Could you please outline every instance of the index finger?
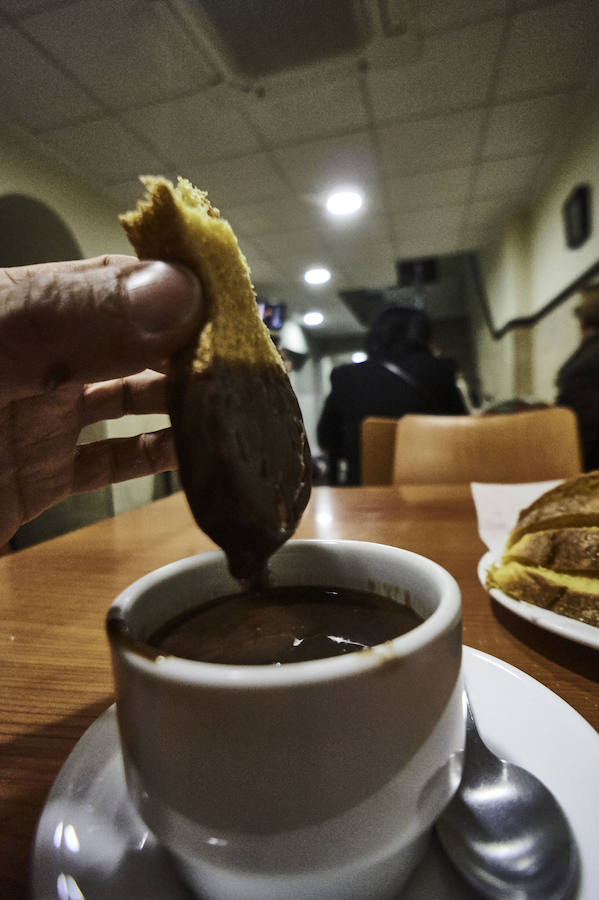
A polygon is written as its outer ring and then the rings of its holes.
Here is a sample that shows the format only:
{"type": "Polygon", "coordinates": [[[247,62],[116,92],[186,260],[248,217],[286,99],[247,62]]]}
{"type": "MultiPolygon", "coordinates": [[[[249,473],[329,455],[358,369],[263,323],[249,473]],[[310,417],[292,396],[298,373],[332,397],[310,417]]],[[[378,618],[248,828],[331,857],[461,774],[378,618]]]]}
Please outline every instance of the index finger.
{"type": "Polygon", "coordinates": [[[0,268],[0,284],[11,284],[16,285],[29,278],[48,273],[84,272],[106,266],[113,266],[122,267],[135,265],[138,261],[134,256],[122,254],[115,254],[77,260],[61,261],[6,268],[0,268]]]}

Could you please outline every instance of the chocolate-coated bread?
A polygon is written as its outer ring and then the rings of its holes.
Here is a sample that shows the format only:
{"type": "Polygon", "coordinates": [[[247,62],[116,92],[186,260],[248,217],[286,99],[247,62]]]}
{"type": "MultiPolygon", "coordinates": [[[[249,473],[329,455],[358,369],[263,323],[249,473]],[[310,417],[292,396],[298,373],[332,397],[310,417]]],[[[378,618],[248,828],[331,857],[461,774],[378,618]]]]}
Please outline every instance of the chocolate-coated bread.
{"type": "Polygon", "coordinates": [[[204,324],[194,341],[171,362],[169,404],[183,487],[198,526],[225,551],[232,574],[239,579],[259,580],[270,555],[293,534],[309,498],[311,483],[311,458],[301,414],[283,362],[259,314],[247,264],[229,224],[209,202],[205,193],[194,188],[189,181],[180,178],[176,187],[165,178],[144,177],[147,194],[136,209],[120,219],[139,257],[183,263],[195,272],[202,283],[206,313],[204,324]]]}

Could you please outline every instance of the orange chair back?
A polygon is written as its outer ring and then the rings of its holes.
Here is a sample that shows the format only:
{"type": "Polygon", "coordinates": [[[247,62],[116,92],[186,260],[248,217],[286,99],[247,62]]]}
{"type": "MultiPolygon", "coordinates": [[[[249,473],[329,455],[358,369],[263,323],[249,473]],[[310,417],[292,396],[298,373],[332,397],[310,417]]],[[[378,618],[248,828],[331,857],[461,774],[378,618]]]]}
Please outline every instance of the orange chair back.
{"type": "Polygon", "coordinates": [[[399,422],[395,437],[392,482],[397,484],[482,482],[517,483],[570,477],[582,471],[582,460],[576,415],[565,407],[548,407],[540,409],[507,414],[454,416],[404,415],[399,422]]]}
{"type": "Polygon", "coordinates": [[[392,483],[395,449],[395,440],[399,418],[373,417],[368,417],[361,422],[361,485],[388,485],[392,483]]]}

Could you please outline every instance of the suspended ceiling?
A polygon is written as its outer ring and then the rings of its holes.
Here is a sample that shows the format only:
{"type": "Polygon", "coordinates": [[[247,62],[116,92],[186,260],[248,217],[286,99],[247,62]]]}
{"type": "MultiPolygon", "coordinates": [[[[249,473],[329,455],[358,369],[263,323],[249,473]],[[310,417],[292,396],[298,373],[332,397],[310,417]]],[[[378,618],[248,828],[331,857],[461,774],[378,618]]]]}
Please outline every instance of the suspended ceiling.
{"type": "MultiPolygon", "coordinates": [[[[347,334],[364,327],[339,296],[341,292],[392,286],[397,259],[465,253],[486,244],[509,215],[531,202],[563,153],[595,91],[599,4],[590,0],[533,3],[526,0],[276,0],[66,0],[0,0],[0,115],[33,137],[42,152],[110,197],[118,210],[130,207],[139,195],[138,173],[183,174],[203,188],[232,223],[249,260],[257,288],[274,300],[286,302],[293,317],[318,307],[325,313],[324,333],[347,334]],[[325,211],[324,200],[331,187],[353,185],[364,191],[364,210],[347,220],[335,220],[325,211]],[[312,289],[301,282],[304,269],[313,264],[327,265],[333,275],[328,285],[312,289]]],[[[435,315],[456,315],[461,300],[454,290],[444,300],[437,291],[435,315]]]]}

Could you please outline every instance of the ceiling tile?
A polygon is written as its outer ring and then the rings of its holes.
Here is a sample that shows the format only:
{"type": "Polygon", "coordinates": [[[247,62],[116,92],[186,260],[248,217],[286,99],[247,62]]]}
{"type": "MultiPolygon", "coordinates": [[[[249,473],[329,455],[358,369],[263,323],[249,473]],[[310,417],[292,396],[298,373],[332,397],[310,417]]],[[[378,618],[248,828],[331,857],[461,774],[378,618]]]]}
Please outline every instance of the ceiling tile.
{"type": "Polygon", "coordinates": [[[405,235],[412,234],[419,234],[444,230],[455,232],[460,226],[463,215],[463,205],[424,210],[398,213],[394,215],[394,223],[399,240],[403,241],[405,235]]]}
{"type": "Polygon", "coordinates": [[[290,278],[284,275],[273,280],[268,287],[269,296],[277,301],[286,303],[288,307],[288,314],[296,319],[307,310],[326,303],[328,309],[329,303],[334,303],[336,296],[336,288],[327,290],[321,286],[319,289],[310,289],[301,278],[290,278]]]}
{"type": "MultiPolygon", "coordinates": [[[[306,312],[314,310],[322,311],[325,317],[324,323],[313,331],[321,335],[325,328],[330,328],[334,322],[340,323],[338,317],[341,305],[337,292],[341,285],[341,281],[335,278],[333,287],[325,290],[306,287],[290,296],[291,312],[296,318],[306,312]]],[[[347,323],[347,311],[344,319],[347,323]]]]}
{"type": "Polygon", "coordinates": [[[315,142],[299,143],[295,146],[274,151],[275,156],[289,183],[299,191],[317,192],[329,190],[339,185],[351,185],[360,186],[376,179],[377,175],[376,159],[369,134],[361,133],[340,138],[325,139],[315,142]]]}
{"type": "Polygon", "coordinates": [[[459,231],[444,228],[438,231],[420,232],[410,232],[402,236],[398,243],[398,257],[402,259],[410,259],[456,253],[460,248],[459,231]]]}
{"type": "Polygon", "coordinates": [[[458,249],[458,238],[463,216],[463,206],[453,206],[440,209],[430,209],[417,212],[394,214],[394,223],[398,253],[403,258],[410,258],[422,255],[435,255],[453,252],[458,249]]]}
{"type": "Polygon", "coordinates": [[[455,168],[421,173],[388,179],[386,185],[391,207],[399,211],[407,211],[426,208],[460,204],[464,202],[472,179],[473,167],[467,166],[455,168]]]}
{"type": "Polygon", "coordinates": [[[498,105],[490,113],[482,154],[483,159],[491,159],[495,157],[525,155],[534,154],[551,148],[555,140],[556,128],[562,116],[566,114],[573,101],[572,95],[564,94],[558,94],[498,105]]]}
{"type": "Polygon", "coordinates": [[[217,162],[210,162],[190,167],[189,172],[179,172],[201,188],[207,191],[212,202],[228,217],[228,209],[243,203],[263,200],[288,191],[286,184],[279,175],[268,154],[260,153],[217,162]]]}
{"type": "Polygon", "coordinates": [[[258,235],[275,231],[287,231],[310,226],[312,218],[305,204],[293,194],[285,193],[263,200],[238,205],[228,206],[227,215],[237,234],[258,235]]]}
{"type": "Polygon", "coordinates": [[[474,201],[466,212],[464,218],[464,228],[477,228],[486,229],[491,227],[499,221],[504,219],[508,215],[516,211],[520,204],[519,199],[512,197],[499,197],[474,201]]]}
{"type": "Polygon", "coordinates": [[[117,120],[109,118],[55,130],[47,133],[44,138],[49,147],[69,164],[75,166],[79,172],[85,173],[92,182],[103,181],[107,183],[114,183],[131,179],[140,173],[159,172],[164,168],[161,160],[125,130],[117,120]]]}
{"type": "Polygon", "coordinates": [[[35,11],[39,11],[45,8],[50,7],[56,4],[56,0],[0,0],[0,10],[16,18],[30,13],[35,11]]]}
{"type": "Polygon", "coordinates": [[[395,284],[396,280],[396,256],[390,241],[375,247],[363,248],[345,261],[342,266],[343,279],[340,278],[339,289],[354,289],[359,288],[374,289],[383,288],[395,284]]]}
{"type": "Polygon", "coordinates": [[[264,97],[253,94],[243,95],[243,101],[249,115],[265,138],[273,146],[279,146],[294,141],[336,134],[341,132],[362,130],[366,127],[367,117],[357,79],[353,77],[309,83],[302,81],[286,83],[284,87],[267,88],[264,97]]]}
{"type": "Polygon", "coordinates": [[[588,0],[564,0],[553,5],[527,10],[514,17],[497,79],[496,96],[502,98],[517,96],[526,92],[556,90],[567,88],[580,82],[587,72],[589,64],[594,61],[599,35],[599,4],[588,0]]]}
{"type": "Polygon", "coordinates": [[[516,10],[521,10],[531,8],[536,8],[550,5],[554,4],[557,0],[512,0],[512,4],[516,10]]]}
{"type": "Polygon", "coordinates": [[[163,0],[141,3],[136,0],[82,0],[37,14],[23,20],[23,27],[103,102],[112,109],[123,109],[138,104],[149,103],[194,90],[217,80],[217,74],[201,55],[163,0]]]}
{"type": "Polygon", "coordinates": [[[291,269],[301,278],[306,268],[310,266],[326,265],[326,250],[319,235],[313,231],[308,229],[273,232],[256,236],[253,241],[259,250],[275,263],[279,260],[286,260],[291,262],[291,269]]]}
{"type": "Polygon", "coordinates": [[[366,253],[370,252],[373,245],[378,246],[390,241],[389,226],[386,217],[379,215],[365,215],[343,222],[330,221],[322,224],[318,231],[326,248],[331,252],[336,260],[345,262],[350,259],[363,248],[367,248],[366,253]]]}
{"type": "Polygon", "coordinates": [[[258,291],[261,285],[271,284],[280,279],[281,274],[273,264],[268,260],[264,256],[257,248],[255,244],[244,238],[240,241],[241,249],[246,257],[251,273],[252,282],[258,291]]]}
{"type": "Polygon", "coordinates": [[[238,111],[227,100],[228,94],[218,88],[121,114],[121,120],[130,123],[138,134],[151,143],[163,157],[170,160],[179,167],[185,167],[192,163],[220,160],[225,156],[248,154],[259,149],[259,142],[238,111]]]}
{"type": "Polygon", "coordinates": [[[384,221],[374,222],[376,239],[370,239],[366,236],[361,241],[356,234],[353,239],[345,243],[327,240],[328,258],[336,271],[340,273],[339,278],[344,279],[344,288],[351,288],[351,282],[360,287],[380,287],[395,282],[395,253],[384,221]]]}
{"type": "Polygon", "coordinates": [[[393,69],[369,72],[368,79],[375,122],[383,122],[398,118],[428,115],[454,108],[462,108],[480,103],[485,99],[501,37],[502,20],[494,20],[455,31],[437,34],[424,39],[421,59],[393,69]]]}
{"type": "Polygon", "coordinates": [[[422,171],[462,166],[473,161],[483,121],[483,110],[479,109],[463,111],[419,121],[405,122],[399,125],[378,128],[382,157],[383,169],[386,174],[408,174],[422,171]]]}
{"type": "Polygon", "coordinates": [[[529,195],[536,185],[535,177],[545,158],[542,154],[483,162],[478,166],[473,195],[475,199],[486,198],[510,194],[529,195]]]}
{"type": "Polygon", "coordinates": [[[0,28],[0,112],[6,117],[20,123],[32,131],[40,131],[66,124],[85,117],[96,115],[99,111],[97,104],[65,76],[19,33],[11,28],[0,28]]]}
{"type": "MultiPolygon", "coordinates": [[[[589,107],[599,72],[595,49],[599,26],[599,3],[583,0],[431,0],[411,3],[418,38],[402,58],[370,54],[370,70],[357,74],[354,57],[306,74],[293,68],[259,84],[264,96],[224,83],[196,49],[206,36],[180,27],[177,12],[193,0],[0,0],[0,115],[15,119],[19,130],[36,131],[35,142],[58,159],[107,193],[119,209],[132,208],[144,191],[136,176],[143,171],[186,176],[203,189],[233,224],[249,262],[255,284],[289,305],[291,315],[322,306],[328,326],[341,329],[350,317],[337,297],[340,288],[387,287],[395,282],[395,259],[468,251],[489,242],[505,218],[537,191],[556,160],[556,137],[567,141],[569,121],[589,107]],[[361,186],[366,197],[363,211],[351,220],[330,219],[323,205],[329,188],[342,183],[361,186]],[[334,276],[327,286],[312,289],[301,281],[306,266],[320,262],[329,266],[334,276]]],[[[279,0],[283,11],[294,0],[279,0]]]]}
{"type": "Polygon", "coordinates": [[[506,7],[506,0],[426,0],[426,3],[419,4],[419,21],[424,32],[456,26],[486,18],[503,15],[506,7]]]}

